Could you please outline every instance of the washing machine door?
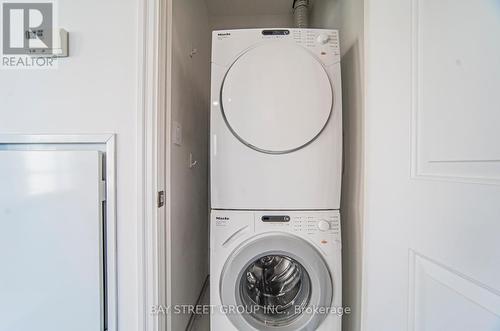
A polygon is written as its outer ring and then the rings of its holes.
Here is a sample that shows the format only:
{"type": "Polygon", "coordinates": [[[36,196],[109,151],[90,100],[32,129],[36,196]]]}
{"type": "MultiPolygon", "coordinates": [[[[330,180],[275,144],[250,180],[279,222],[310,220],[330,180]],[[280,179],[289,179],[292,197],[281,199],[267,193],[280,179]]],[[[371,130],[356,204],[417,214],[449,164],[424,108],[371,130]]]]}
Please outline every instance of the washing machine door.
{"type": "Polygon", "coordinates": [[[227,316],[238,330],[243,331],[255,330],[294,331],[316,330],[328,314],[316,314],[314,309],[331,307],[333,295],[332,277],[326,264],[319,251],[305,240],[290,234],[273,232],[254,237],[242,244],[231,254],[226,263],[221,276],[220,291],[222,305],[228,311],[227,316]]]}
{"type": "Polygon", "coordinates": [[[223,116],[229,129],[241,142],[258,151],[273,154],[288,153],[306,146],[319,136],[329,120],[333,107],[333,95],[331,82],[325,69],[319,60],[305,48],[290,42],[275,41],[263,43],[249,49],[237,58],[227,71],[221,87],[220,100],[223,116]]]}

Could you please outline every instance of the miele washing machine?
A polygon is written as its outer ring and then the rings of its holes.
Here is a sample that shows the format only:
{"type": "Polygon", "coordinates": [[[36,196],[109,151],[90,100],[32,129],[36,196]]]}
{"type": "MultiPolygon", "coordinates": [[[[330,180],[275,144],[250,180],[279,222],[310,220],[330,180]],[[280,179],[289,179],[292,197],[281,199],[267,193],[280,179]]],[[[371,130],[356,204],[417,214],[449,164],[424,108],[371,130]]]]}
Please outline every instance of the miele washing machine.
{"type": "Polygon", "coordinates": [[[211,317],[211,329],[229,331],[306,331],[340,331],[342,314],[341,249],[340,215],[338,211],[301,212],[297,211],[213,211],[211,217],[211,287],[210,292],[213,309],[211,317]]]}

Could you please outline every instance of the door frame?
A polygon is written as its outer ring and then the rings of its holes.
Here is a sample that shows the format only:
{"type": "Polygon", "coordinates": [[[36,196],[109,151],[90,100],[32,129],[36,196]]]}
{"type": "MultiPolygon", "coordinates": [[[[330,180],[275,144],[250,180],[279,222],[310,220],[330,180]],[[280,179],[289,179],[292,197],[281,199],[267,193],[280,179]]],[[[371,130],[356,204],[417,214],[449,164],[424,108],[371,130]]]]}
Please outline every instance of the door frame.
{"type": "Polygon", "coordinates": [[[170,235],[170,182],[170,146],[168,142],[170,135],[170,124],[169,82],[171,63],[171,32],[172,0],[138,0],[138,19],[138,74],[137,153],[138,249],[138,330],[147,331],[171,330],[171,322],[168,314],[151,314],[153,306],[169,307],[170,303],[170,280],[167,273],[170,268],[170,250],[168,246],[170,235]],[[158,206],[158,195],[159,191],[165,191],[165,201],[163,206],[158,206]]]}
{"type": "Polygon", "coordinates": [[[106,180],[106,235],[104,239],[106,243],[106,285],[105,289],[107,298],[106,302],[107,316],[107,331],[118,331],[118,317],[117,258],[117,235],[116,230],[117,226],[116,197],[116,141],[115,134],[0,134],[0,145],[10,145],[14,146],[13,150],[27,150],[22,146],[29,146],[28,150],[63,150],[67,149],[76,150],[96,150],[104,152],[106,156],[105,176],[106,180]]]}

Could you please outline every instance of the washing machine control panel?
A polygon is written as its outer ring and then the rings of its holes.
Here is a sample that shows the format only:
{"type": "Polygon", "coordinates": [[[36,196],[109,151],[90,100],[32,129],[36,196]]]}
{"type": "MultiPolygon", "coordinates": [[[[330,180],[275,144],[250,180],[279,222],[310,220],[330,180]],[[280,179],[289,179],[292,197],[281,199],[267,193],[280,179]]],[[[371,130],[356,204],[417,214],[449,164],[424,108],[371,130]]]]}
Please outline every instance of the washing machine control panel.
{"type": "Polygon", "coordinates": [[[323,215],[319,216],[315,215],[297,215],[293,220],[292,231],[295,232],[313,234],[324,232],[330,234],[340,234],[340,218],[335,215],[331,214],[329,215],[323,215]]]}
{"type": "Polygon", "coordinates": [[[341,248],[341,233],[340,214],[338,210],[322,211],[225,211],[213,210],[211,214],[211,242],[214,247],[229,247],[237,244],[240,242],[257,234],[269,232],[286,232],[308,240],[323,251],[327,256],[331,250],[341,248]]]}
{"type": "Polygon", "coordinates": [[[340,212],[336,211],[324,211],[300,212],[296,211],[290,212],[263,212],[255,213],[254,220],[255,228],[256,232],[277,231],[283,231],[292,233],[301,236],[305,236],[320,244],[327,244],[331,242],[336,242],[340,243],[341,239],[340,212]]]}

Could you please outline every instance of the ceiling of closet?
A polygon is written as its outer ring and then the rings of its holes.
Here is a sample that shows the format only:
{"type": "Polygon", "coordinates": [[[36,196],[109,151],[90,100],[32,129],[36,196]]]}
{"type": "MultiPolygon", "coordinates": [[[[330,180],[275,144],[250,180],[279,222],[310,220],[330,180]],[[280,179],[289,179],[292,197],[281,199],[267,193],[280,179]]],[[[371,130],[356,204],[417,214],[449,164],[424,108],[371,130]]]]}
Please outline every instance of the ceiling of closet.
{"type": "Polygon", "coordinates": [[[292,8],[293,0],[206,0],[208,8],[209,14],[213,16],[225,16],[256,15],[269,15],[292,14],[292,8]]]}

